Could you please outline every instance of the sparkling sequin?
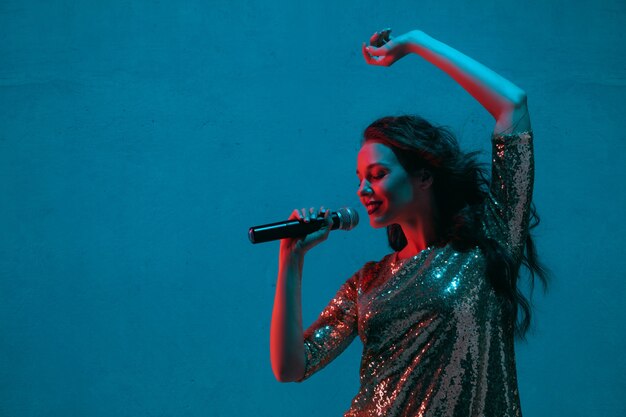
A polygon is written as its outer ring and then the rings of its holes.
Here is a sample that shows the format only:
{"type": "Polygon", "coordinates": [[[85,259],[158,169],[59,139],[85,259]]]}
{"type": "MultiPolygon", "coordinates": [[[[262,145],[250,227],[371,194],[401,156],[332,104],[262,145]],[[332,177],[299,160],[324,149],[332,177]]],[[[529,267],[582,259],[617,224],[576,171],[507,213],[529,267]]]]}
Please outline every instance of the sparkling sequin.
{"type": "MultiPolygon", "coordinates": [[[[520,403],[517,385],[514,348],[513,319],[502,311],[501,302],[486,278],[486,261],[479,247],[466,252],[457,252],[450,245],[437,248],[430,247],[410,259],[398,260],[396,254],[388,254],[378,262],[369,262],[345,282],[316,321],[304,332],[306,364],[303,381],[325,366],[341,353],[358,334],[364,346],[360,369],[360,388],[343,417],[404,416],[499,416],[521,416],[520,403]]],[[[532,131],[516,134],[492,136],[493,152],[492,180],[490,195],[485,204],[483,227],[487,235],[499,241],[516,259],[520,259],[527,232],[530,203],[532,197],[533,169],[532,131]]]]}

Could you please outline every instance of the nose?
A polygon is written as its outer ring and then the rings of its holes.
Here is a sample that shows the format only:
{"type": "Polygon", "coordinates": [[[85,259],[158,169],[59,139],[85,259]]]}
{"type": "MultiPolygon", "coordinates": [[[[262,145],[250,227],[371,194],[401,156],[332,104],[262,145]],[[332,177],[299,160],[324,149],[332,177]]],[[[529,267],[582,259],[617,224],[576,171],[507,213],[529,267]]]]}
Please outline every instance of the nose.
{"type": "Polygon", "coordinates": [[[360,184],[359,188],[357,191],[357,195],[360,196],[364,196],[371,195],[372,191],[370,183],[366,180],[364,179],[360,184]]]}

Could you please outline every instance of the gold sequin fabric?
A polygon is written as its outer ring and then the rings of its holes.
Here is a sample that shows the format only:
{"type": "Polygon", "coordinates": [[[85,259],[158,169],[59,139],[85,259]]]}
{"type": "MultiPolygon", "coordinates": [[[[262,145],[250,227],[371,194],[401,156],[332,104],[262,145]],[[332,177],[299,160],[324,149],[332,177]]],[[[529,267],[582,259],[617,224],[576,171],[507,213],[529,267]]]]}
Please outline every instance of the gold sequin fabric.
{"type": "MultiPolygon", "coordinates": [[[[317,319],[304,333],[306,363],[303,381],[332,361],[358,336],[364,345],[360,368],[360,388],[343,417],[396,416],[500,417],[521,416],[514,351],[514,318],[507,313],[486,276],[486,260],[479,247],[460,253],[448,245],[443,247],[429,247],[410,259],[398,260],[396,253],[387,255],[377,262],[369,262],[345,282],[317,319]]],[[[493,153],[490,195],[486,201],[483,226],[487,235],[497,240],[519,260],[527,233],[530,202],[532,198],[533,170],[532,132],[492,136],[493,153]]]]}

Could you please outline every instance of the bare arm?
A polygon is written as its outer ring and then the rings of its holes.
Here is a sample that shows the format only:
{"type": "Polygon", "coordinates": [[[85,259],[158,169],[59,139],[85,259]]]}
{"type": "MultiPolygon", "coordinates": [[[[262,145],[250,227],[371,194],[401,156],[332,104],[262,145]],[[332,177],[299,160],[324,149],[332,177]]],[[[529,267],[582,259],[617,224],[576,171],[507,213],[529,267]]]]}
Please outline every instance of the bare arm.
{"type": "Polygon", "coordinates": [[[496,119],[495,133],[513,133],[531,130],[526,101],[526,93],[514,84],[478,62],[447,45],[418,30],[412,31],[393,39],[389,36],[390,30],[376,33],[370,40],[371,46],[363,45],[363,53],[367,62],[373,65],[389,66],[407,54],[412,53],[419,55],[445,72],[455,80],[487,110],[496,119]]]}
{"type": "Polygon", "coordinates": [[[302,238],[281,239],[279,258],[279,266],[275,297],[272,315],[270,334],[270,354],[273,373],[279,382],[291,382],[301,379],[305,371],[305,353],[302,320],[301,287],[303,265],[306,252],[327,238],[332,226],[332,220],[329,216],[330,212],[322,207],[319,211],[312,208],[308,211],[302,208],[302,212],[295,209],[289,219],[297,219],[307,222],[312,218],[316,218],[323,215],[327,222],[321,229],[302,238]]]}
{"type": "Polygon", "coordinates": [[[304,373],[305,359],[303,340],[301,292],[302,268],[305,257],[289,256],[282,252],[279,258],[279,267],[270,333],[270,349],[272,369],[277,380],[283,382],[289,382],[299,379],[304,373]]]}

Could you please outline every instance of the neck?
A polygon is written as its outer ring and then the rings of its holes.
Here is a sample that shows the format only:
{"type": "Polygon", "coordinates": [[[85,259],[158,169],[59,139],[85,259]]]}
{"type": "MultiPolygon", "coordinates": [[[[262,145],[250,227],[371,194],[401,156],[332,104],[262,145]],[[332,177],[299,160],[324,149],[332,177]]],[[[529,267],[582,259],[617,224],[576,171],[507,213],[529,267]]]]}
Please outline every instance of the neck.
{"type": "Polygon", "coordinates": [[[418,221],[416,222],[401,224],[400,225],[408,243],[407,243],[406,247],[401,250],[398,255],[401,259],[413,256],[419,253],[435,242],[436,238],[436,233],[434,227],[434,222],[430,221],[426,222],[418,221]]]}

